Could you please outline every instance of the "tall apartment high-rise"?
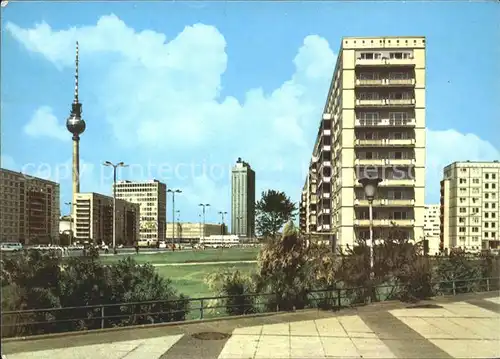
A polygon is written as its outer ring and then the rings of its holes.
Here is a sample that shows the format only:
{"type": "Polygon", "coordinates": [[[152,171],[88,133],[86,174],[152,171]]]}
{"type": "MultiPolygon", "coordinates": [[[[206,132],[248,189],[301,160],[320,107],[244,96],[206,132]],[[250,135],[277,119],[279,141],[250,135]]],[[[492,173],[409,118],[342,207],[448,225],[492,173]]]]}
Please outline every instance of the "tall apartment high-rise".
{"type": "Polygon", "coordinates": [[[233,234],[248,238],[253,238],[255,234],[255,173],[251,168],[249,164],[240,158],[238,158],[237,162],[232,169],[231,207],[231,229],[233,234]]]}
{"type": "Polygon", "coordinates": [[[58,243],[59,237],[60,193],[59,184],[51,181],[0,168],[0,242],[20,242],[24,244],[41,243],[47,244],[52,243],[58,243]]]}
{"type": "MultiPolygon", "coordinates": [[[[74,238],[79,241],[91,241],[97,244],[105,243],[111,245],[113,238],[113,197],[103,195],[96,193],[77,193],[75,197],[75,203],[74,205],[76,214],[74,238]]],[[[139,228],[139,205],[118,199],[116,201],[116,234],[117,244],[132,245],[138,240],[139,228]]]]}
{"type": "Polygon", "coordinates": [[[140,205],[140,240],[147,241],[152,241],[165,240],[166,232],[166,221],[167,191],[166,184],[156,180],[151,180],[142,182],[128,181],[118,181],[116,185],[116,198],[140,205]]]}
{"type": "Polygon", "coordinates": [[[441,211],[440,215],[441,227],[441,247],[446,252],[453,248],[460,248],[470,252],[479,252],[483,250],[500,249],[500,165],[499,161],[489,162],[468,162],[455,162],[445,167],[443,173],[444,178],[441,182],[441,211]]]}
{"type": "Polygon", "coordinates": [[[335,245],[344,247],[369,238],[369,219],[368,202],[358,179],[377,176],[382,179],[373,206],[374,239],[383,238],[389,229],[395,226],[410,240],[422,240],[424,221],[425,151],[425,37],[374,37],[358,38],[350,37],[343,39],[314,146],[309,176],[316,176],[316,228],[308,229],[329,238],[335,245]]]}

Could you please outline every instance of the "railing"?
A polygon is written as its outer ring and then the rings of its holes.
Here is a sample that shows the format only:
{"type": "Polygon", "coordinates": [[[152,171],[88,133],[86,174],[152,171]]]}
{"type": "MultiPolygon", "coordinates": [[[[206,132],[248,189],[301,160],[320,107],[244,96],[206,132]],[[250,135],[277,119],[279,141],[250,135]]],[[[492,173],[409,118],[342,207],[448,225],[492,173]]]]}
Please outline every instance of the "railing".
{"type": "MultiPolygon", "coordinates": [[[[210,297],[187,299],[105,304],[76,307],[50,308],[15,311],[6,311],[2,313],[2,337],[15,336],[110,328],[119,326],[140,325],[169,322],[180,323],[186,320],[200,320],[235,315],[262,314],[303,309],[337,309],[365,304],[370,296],[368,287],[354,287],[307,291],[298,295],[291,300],[272,300],[280,297],[275,293],[257,293],[228,296],[210,297]],[[184,309],[171,309],[181,302],[187,305],[184,309]],[[80,323],[79,326],[68,327],[65,323],[80,323]],[[165,305],[170,310],[162,310],[165,305]],[[80,316],[75,313],[86,313],[80,316]],[[116,324],[119,319],[123,322],[116,324]],[[44,320],[39,319],[44,315],[44,320]]],[[[460,279],[430,283],[431,294],[437,296],[500,290],[500,277],[460,279]]],[[[401,292],[408,286],[395,284],[374,286],[374,301],[384,301],[398,299],[401,292]]]]}

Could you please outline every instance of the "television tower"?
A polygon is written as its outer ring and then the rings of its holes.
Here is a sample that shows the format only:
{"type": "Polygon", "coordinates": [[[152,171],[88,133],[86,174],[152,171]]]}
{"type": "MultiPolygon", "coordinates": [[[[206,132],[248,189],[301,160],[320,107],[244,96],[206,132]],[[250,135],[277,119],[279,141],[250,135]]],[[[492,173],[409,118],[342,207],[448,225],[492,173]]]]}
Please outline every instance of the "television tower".
{"type": "MultiPolygon", "coordinates": [[[[75,202],[76,194],[80,192],[80,179],[79,166],[80,162],[79,155],[79,144],[80,136],[85,130],[86,126],[85,122],[82,118],[82,104],[79,103],[78,94],[79,66],[79,45],[76,41],[75,80],[74,101],[73,101],[70,115],[66,122],[66,126],[69,132],[72,133],[73,146],[72,169],[72,208],[75,208],[75,202]]],[[[74,213],[73,209],[71,212],[74,213]]]]}

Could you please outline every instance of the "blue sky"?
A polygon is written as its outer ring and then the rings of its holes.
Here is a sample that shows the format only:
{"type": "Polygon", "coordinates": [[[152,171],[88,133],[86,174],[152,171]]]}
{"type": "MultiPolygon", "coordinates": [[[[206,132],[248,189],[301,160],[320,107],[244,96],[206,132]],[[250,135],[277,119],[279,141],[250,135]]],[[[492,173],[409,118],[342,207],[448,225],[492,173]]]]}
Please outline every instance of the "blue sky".
{"type": "Polygon", "coordinates": [[[87,127],[81,139],[82,177],[81,191],[111,192],[111,172],[100,165],[105,160],[124,161],[132,166],[119,174],[122,179],[147,179],[155,177],[185,192],[175,201],[183,220],[198,221],[198,202],[212,203],[213,207],[206,220],[218,221],[217,211],[230,209],[229,169],[240,155],[255,168],[257,175],[257,193],[269,188],[283,190],[295,200],[299,198],[341,38],[347,36],[423,35],[427,37],[427,203],[438,203],[441,168],[454,160],[490,160],[500,158],[499,148],[500,38],[500,7],[495,2],[329,2],[143,2],[69,2],[9,3],[2,11],[1,113],[2,125],[2,167],[26,171],[61,182],[61,203],[71,199],[70,165],[71,137],[64,127],[73,97],[74,43],[80,41],[80,95],[87,127]]]}

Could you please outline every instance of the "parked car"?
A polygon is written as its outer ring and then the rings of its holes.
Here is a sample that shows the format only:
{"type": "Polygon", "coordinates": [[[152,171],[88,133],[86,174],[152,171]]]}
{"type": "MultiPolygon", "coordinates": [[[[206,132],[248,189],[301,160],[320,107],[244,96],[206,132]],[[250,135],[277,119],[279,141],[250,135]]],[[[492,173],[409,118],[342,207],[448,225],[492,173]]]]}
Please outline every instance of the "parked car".
{"type": "Polygon", "coordinates": [[[2,243],[0,249],[2,251],[9,252],[20,251],[24,248],[23,247],[21,243],[2,243]]]}

